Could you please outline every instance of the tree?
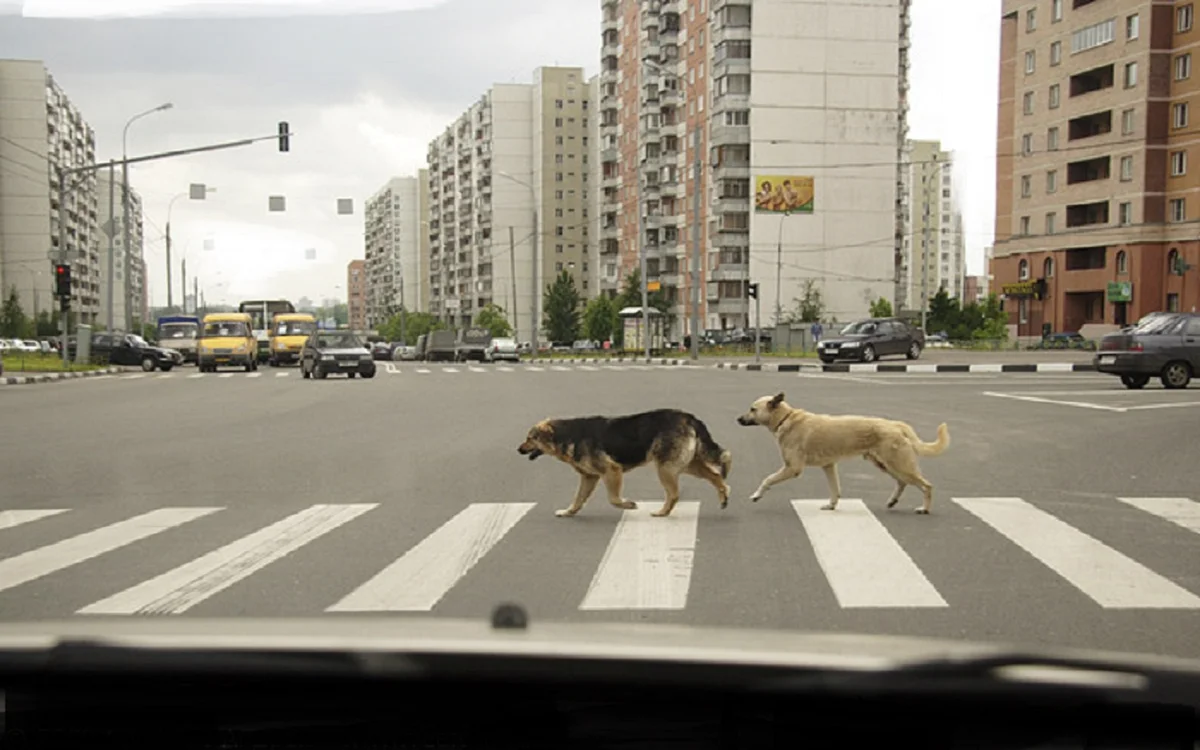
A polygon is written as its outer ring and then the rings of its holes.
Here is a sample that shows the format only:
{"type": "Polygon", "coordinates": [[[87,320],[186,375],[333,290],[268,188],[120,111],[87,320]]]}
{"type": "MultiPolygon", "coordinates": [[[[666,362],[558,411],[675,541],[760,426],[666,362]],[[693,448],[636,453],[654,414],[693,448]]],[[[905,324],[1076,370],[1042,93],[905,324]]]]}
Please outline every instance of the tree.
{"type": "Polygon", "coordinates": [[[423,312],[408,312],[404,321],[404,337],[401,336],[401,328],[402,314],[398,312],[377,328],[380,337],[388,341],[400,342],[405,345],[413,345],[420,336],[435,330],[442,330],[447,327],[445,323],[431,314],[423,312]]]}
{"type": "Polygon", "coordinates": [[[926,316],[926,332],[935,332],[946,331],[951,338],[955,338],[952,329],[958,326],[961,318],[959,301],[951,297],[945,288],[939,288],[935,295],[929,300],[926,316]]]}
{"type": "Polygon", "coordinates": [[[602,295],[589,301],[586,307],[583,318],[583,325],[586,338],[593,341],[602,342],[613,336],[622,327],[616,301],[606,296],[602,295]]]}
{"type": "Polygon", "coordinates": [[[552,284],[547,286],[543,303],[544,307],[543,327],[550,342],[572,342],[580,338],[580,309],[582,299],[569,272],[563,270],[552,284]]]}
{"type": "Polygon", "coordinates": [[[784,313],[782,322],[789,325],[800,323],[809,323],[819,321],[825,313],[825,306],[821,292],[814,279],[809,279],[804,282],[802,297],[793,299],[793,308],[784,313]]]}
{"type": "Polygon", "coordinates": [[[0,335],[6,338],[25,338],[29,336],[30,322],[26,317],[21,306],[18,292],[15,285],[11,285],[9,294],[0,308],[0,335]]]}
{"type": "Polygon", "coordinates": [[[891,302],[885,298],[881,297],[870,304],[869,315],[874,318],[888,318],[893,316],[893,308],[891,302]]]}
{"type": "Polygon", "coordinates": [[[492,337],[497,338],[512,336],[512,327],[506,317],[503,308],[493,304],[488,304],[477,313],[474,322],[475,326],[488,329],[492,337]]]}

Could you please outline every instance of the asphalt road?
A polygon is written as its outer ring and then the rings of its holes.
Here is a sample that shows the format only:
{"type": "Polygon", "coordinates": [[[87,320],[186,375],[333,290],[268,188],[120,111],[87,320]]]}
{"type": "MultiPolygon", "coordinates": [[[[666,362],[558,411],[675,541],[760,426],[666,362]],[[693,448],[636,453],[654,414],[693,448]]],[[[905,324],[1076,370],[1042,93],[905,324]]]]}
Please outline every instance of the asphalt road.
{"type": "Polygon", "coordinates": [[[197,377],[193,367],[168,374],[128,375],[1,389],[0,620],[159,614],[183,616],[352,616],[359,611],[484,618],[499,601],[521,602],[537,619],[648,622],[920,635],[1200,656],[1200,494],[1194,449],[1200,390],[1126,392],[1111,378],[1093,374],[835,375],[732,371],[689,367],[587,365],[426,367],[402,362],[372,379],[305,381],[293,370],[197,377]],[[709,485],[685,478],[683,501],[669,520],[648,517],[662,493],[651,470],[629,475],[624,493],[643,507],[625,514],[610,507],[599,489],[579,517],[556,518],[576,491],[573,471],[552,460],[525,461],[515,450],[530,425],[543,417],[628,412],[666,405],[694,411],[734,455],[731,507],[722,512],[709,485]],[[769,433],[733,421],[755,397],[782,390],[793,405],[826,412],[871,414],[907,420],[928,440],[941,420],[950,423],[952,446],[944,456],[922,461],[937,494],[931,516],[913,514],[920,494],[911,488],[895,511],[883,509],[892,483],[864,461],[842,464],[843,505],[835,514],[814,510],[828,495],[820,470],[777,487],[756,505],[745,499],[780,460],[769,433]]]}

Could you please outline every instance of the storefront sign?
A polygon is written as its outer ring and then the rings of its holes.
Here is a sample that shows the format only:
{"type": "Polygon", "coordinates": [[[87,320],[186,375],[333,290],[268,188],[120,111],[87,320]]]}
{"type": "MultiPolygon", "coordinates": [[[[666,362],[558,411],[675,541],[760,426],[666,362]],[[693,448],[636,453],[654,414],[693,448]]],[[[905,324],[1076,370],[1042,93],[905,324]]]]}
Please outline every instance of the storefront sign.
{"type": "Polygon", "coordinates": [[[1035,281],[1028,281],[1005,284],[1001,284],[1001,292],[1005,297],[1014,298],[1033,298],[1040,299],[1044,296],[1046,285],[1044,280],[1039,279],[1035,281]]]}
{"type": "Polygon", "coordinates": [[[1125,281],[1123,282],[1108,282],[1106,292],[1107,301],[1112,303],[1129,302],[1132,300],[1132,282],[1125,281]]]}

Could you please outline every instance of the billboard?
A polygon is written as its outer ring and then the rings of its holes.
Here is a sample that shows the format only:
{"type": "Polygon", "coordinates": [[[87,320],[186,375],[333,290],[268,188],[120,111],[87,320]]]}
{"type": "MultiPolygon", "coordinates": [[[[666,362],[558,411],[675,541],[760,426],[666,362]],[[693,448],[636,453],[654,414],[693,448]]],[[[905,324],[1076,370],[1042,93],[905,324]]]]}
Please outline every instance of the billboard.
{"type": "Polygon", "coordinates": [[[805,213],[812,214],[814,207],[814,178],[810,176],[788,175],[760,175],[755,177],[755,212],[774,214],[805,213]]]}

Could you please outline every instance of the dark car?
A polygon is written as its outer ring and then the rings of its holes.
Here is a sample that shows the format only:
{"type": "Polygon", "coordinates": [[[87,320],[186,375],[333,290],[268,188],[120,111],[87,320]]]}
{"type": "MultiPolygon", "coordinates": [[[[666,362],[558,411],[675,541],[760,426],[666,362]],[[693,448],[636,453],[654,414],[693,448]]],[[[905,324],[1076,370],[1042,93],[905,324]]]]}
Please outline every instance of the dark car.
{"type": "Polygon", "coordinates": [[[924,332],[896,318],[871,318],[853,322],[841,329],[839,333],[821,340],[818,345],[817,351],[821,361],[828,364],[840,359],[851,359],[863,362],[874,362],[880,357],[892,355],[903,355],[910,359],[918,359],[925,345],[924,332]]]}
{"type": "MultiPolygon", "coordinates": [[[[175,365],[182,365],[184,360],[183,354],[178,351],[152,345],[139,335],[101,332],[92,335],[90,342],[90,356],[93,361],[114,365],[139,366],[148,373],[155,370],[170,371],[175,365]]],[[[75,354],[75,340],[70,340],[68,352],[73,360],[75,354]]]]}
{"type": "Polygon", "coordinates": [[[1192,378],[1200,369],[1200,313],[1165,313],[1142,321],[1132,329],[1106,335],[1100,341],[1099,350],[1094,358],[1094,366],[1100,372],[1119,376],[1123,384],[1130,389],[1141,389],[1154,377],[1158,377],[1166,389],[1185,389],[1192,378]]]}
{"type": "Polygon", "coordinates": [[[376,366],[371,350],[362,338],[355,334],[347,331],[320,331],[310,336],[300,353],[300,368],[302,377],[323,379],[332,373],[342,373],[351,378],[360,375],[365,378],[373,378],[376,372],[376,366]]]}

